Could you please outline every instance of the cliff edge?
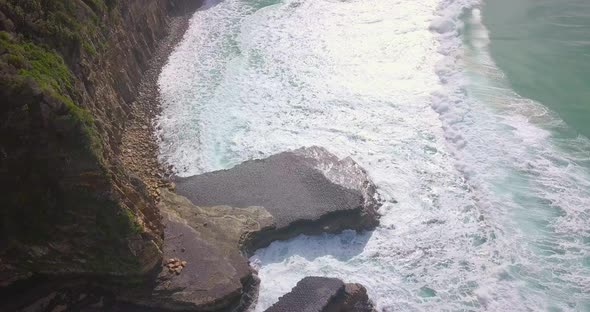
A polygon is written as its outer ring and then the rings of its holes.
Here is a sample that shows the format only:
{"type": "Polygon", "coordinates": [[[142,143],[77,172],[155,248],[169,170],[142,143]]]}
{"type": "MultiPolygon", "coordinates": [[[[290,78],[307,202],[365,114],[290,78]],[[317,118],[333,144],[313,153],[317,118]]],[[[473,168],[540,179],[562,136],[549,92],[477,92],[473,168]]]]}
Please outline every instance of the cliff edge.
{"type": "Polygon", "coordinates": [[[194,10],[200,2],[187,0],[76,0],[72,1],[50,0],[0,0],[0,152],[0,184],[3,194],[0,204],[0,286],[8,286],[17,281],[36,275],[64,276],[85,274],[103,276],[136,277],[147,273],[160,263],[163,228],[154,199],[154,193],[158,186],[131,172],[122,159],[121,144],[127,125],[133,118],[133,107],[144,72],[148,69],[160,42],[169,32],[169,26],[175,17],[194,10]]]}
{"type": "MultiPolygon", "coordinates": [[[[323,148],[314,146],[276,154],[264,159],[246,161],[230,169],[207,173],[177,180],[177,194],[162,188],[159,206],[164,217],[165,233],[164,254],[166,260],[152,283],[120,292],[118,300],[130,304],[125,308],[150,309],[161,311],[244,311],[256,300],[258,292],[258,280],[255,270],[250,267],[247,257],[258,248],[265,247],[273,241],[289,239],[301,234],[337,233],[347,229],[360,230],[372,230],[379,224],[379,216],[377,210],[381,204],[373,184],[364,170],[350,158],[340,159],[323,148]]],[[[295,311],[302,302],[294,302],[289,311],[295,311]]],[[[334,294],[340,294],[340,288],[333,288],[334,294]]]]}
{"type": "Polygon", "coordinates": [[[256,300],[258,279],[245,256],[274,240],[324,232],[338,232],[344,229],[372,230],[378,223],[378,194],[364,171],[349,158],[341,160],[318,146],[277,154],[266,159],[248,161],[232,169],[178,180],[180,196],[168,191],[167,170],[159,167],[151,120],[158,112],[156,80],[168,54],[187,28],[189,15],[202,4],[199,0],[0,0],[0,186],[4,193],[0,201],[0,311],[146,311],[243,310],[256,300]]]}

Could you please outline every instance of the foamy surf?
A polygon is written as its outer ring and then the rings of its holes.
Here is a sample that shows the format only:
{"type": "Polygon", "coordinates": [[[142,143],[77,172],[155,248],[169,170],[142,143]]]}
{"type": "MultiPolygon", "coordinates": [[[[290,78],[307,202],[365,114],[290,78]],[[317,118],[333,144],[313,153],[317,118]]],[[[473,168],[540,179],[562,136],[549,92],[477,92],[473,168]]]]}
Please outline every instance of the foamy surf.
{"type": "Polygon", "coordinates": [[[568,127],[556,115],[540,104],[521,97],[512,90],[503,74],[496,66],[489,53],[489,39],[487,31],[482,23],[480,9],[474,8],[463,16],[461,50],[443,48],[448,59],[460,60],[454,70],[439,71],[445,85],[444,92],[436,94],[433,108],[438,111],[458,165],[479,197],[479,207],[489,224],[496,228],[494,238],[504,254],[504,262],[499,266],[500,270],[490,275],[486,285],[479,286],[476,293],[484,307],[493,310],[584,310],[589,308],[590,272],[588,262],[589,214],[585,208],[590,202],[590,190],[587,186],[590,176],[586,160],[590,152],[590,143],[587,138],[563,136],[568,127]],[[440,109],[437,103],[462,103],[440,109]],[[455,140],[455,133],[460,134],[460,140],[455,140]]]}
{"type": "Polygon", "coordinates": [[[514,94],[486,51],[489,39],[478,15],[478,3],[466,1],[243,1],[227,0],[195,14],[188,32],[159,79],[164,109],[160,119],[162,160],[174,166],[181,176],[230,167],[246,159],[257,158],[301,146],[320,145],[341,157],[351,156],[367,170],[385,200],[381,226],[372,233],[300,237],[259,250],[252,259],[262,280],[257,311],[263,311],[307,275],[339,277],[346,281],[363,283],[381,311],[581,309],[588,306],[590,260],[588,218],[590,179],[587,166],[590,143],[583,138],[555,141],[551,134],[565,126],[541,105],[514,94]]]}

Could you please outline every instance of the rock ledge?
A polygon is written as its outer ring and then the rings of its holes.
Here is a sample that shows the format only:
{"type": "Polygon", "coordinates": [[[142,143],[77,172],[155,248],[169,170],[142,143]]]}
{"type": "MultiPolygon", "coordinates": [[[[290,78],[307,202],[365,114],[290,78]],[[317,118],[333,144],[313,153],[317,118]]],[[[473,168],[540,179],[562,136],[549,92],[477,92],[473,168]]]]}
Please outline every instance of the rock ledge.
{"type": "Polygon", "coordinates": [[[301,234],[337,233],[347,229],[360,230],[373,230],[378,224],[377,210],[380,204],[376,189],[365,171],[349,157],[340,159],[321,147],[314,146],[276,154],[264,159],[247,161],[227,170],[218,171],[176,180],[176,192],[185,197],[198,206],[228,205],[234,207],[260,206],[267,210],[273,218],[273,224],[264,231],[259,231],[244,241],[244,248],[247,253],[268,246],[273,240],[285,240],[301,234]]]}
{"type": "Polygon", "coordinates": [[[366,289],[361,284],[346,284],[340,280],[335,278],[317,277],[306,277],[297,283],[297,285],[288,293],[280,298],[279,301],[264,312],[374,312],[376,311],[368,297],[366,289]]]}
{"type": "Polygon", "coordinates": [[[378,223],[379,199],[374,187],[364,170],[349,158],[341,160],[320,147],[311,147],[277,154],[265,159],[248,161],[230,169],[177,180],[177,194],[165,189],[161,189],[160,209],[164,218],[165,230],[164,259],[169,259],[160,269],[152,286],[119,293],[119,300],[133,305],[157,310],[174,311],[243,311],[256,299],[258,288],[256,273],[249,265],[247,256],[257,249],[266,246],[275,240],[288,239],[300,234],[335,233],[348,229],[361,230],[372,230],[378,223]],[[180,271],[178,263],[184,263],[180,271]]]}

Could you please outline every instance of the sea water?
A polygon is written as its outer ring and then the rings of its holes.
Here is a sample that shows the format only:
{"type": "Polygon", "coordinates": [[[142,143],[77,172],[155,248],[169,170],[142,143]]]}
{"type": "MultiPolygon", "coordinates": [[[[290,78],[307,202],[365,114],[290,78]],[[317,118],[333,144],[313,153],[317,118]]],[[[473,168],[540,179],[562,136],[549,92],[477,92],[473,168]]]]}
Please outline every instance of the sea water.
{"type": "Polygon", "coordinates": [[[189,30],[163,70],[159,82],[164,112],[159,119],[161,160],[174,166],[178,175],[187,176],[230,167],[246,160],[304,146],[321,145],[340,157],[350,156],[367,170],[384,200],[380,227],[370,233],[347,232],[337,235],[302,236],[258,250],[250,260],[262,279],[256,312],[265,310],[303,278],[310,275],[328,276],[364,284],[380,311],[486,310],[495,311],[589,311],[590,303],[590,141],[575,127],[568,125],[553,107],[519,93],[512,79],[496,65],[485,24],[486,6],[478,1],[411,0],[228,0],[221,2],[210,2],[193,16],[189,30]]]}

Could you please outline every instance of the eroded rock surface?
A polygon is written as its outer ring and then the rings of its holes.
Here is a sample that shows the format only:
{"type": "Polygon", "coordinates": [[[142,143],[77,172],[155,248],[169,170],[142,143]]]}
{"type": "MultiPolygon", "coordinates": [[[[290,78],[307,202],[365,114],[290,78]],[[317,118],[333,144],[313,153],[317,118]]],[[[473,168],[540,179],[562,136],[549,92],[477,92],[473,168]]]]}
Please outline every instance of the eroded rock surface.
{"type": "MultiPolygon", "coordinates": [[[[318,146],[278,154],[262,160],[248,161],[231,169],[178,180],[177,194],[165,189],[161,189],[160,209],[164,217],[165,232],[164,259],[169,259],[160,269],[154,285],[122,294],[119,299],[136,306],[177,311],[210,311],[214,310],[241,311],[248,307],[257,295],[258,280],[246,257],[249,253],[278,239],[286,239],[302,233],[338,232],[347,229],[365,230],[374,228],[378,223],[377,209],[379,205],[378,197],[364,170],[349,158],[341,160],[318,146]],[[178,273],[177,267],[168,267],[170,263],[187,262],[178,273]]],[[[334,287],[339,288],[336,292],[343,301],[346,297],[340,288],[344,289],[344,284],[331,281],[326,283],[333,293],[334,287]]],[[[358,295],[351,295],[355,302],[358,295]]]]}
{"type": "MultiPolygon", "coordinates": [[[[136,105],[141,83],[155,56],[160,53],[162,41],[175,31],[173,26],[179,18],[188,21],[188,17],[176,17],[193,12],[182,9],[195,7],[201,2],[196,0],[150,0],[36,1],[4,0],[0,3],[0,148],[0,184],[4,190],[0,205],[0,287],[7,287],[38,274],[55,276],[85,275],[135,278],[152,270],[161,261],[162,226],[152,190],[158,180],[131,169],[121,148],[127,128],[140,110],[152,111],[155,105],[136,105]]],[[[134,149],[145,151],[143,144],[134,144],[134,149]]],[[[156,176],[159,170],[152,165],[150,174],[156,176]]],[[[136,167],[150,167],[143,162],[136,167]]]]}
{"type": "Polygon", "coordinates": [[[208,311],[243,309],[255,298],[258,281],[247,260],[241,253],[240,246],[253,233],[266,229],[272,225],[272,216],[264,209],[259,207],[234,208],[227,206],[197,207],[185,198],[162,188],[160,206],[164,219],[165,231],[164,258],[187,262],[180,272],[171,272],[166,261],[159,271],[154,284],[146,288],[128,291],[118,299],[137,306],[175,311],[208,311]]]}
{"type": "Polygon", "coordinates": [[[227,205],[235,207],[262,206],[273,216],[274,228],[256,234],[245,247],[248,252],[269,245],[273,240],[290,238],[300,234],[315,234],[323,232],[336,233],[345,229],[364,230],[373,229],[378,223],[378,214],[379,200],[374,186],[363,169],[350,158],[340,159],[321,147],[309,147],[277,154],[264,159],[247,161],[232,168],[191,177],[177,179],[177,193],[186,197],[199,206],[227,205]]]}
{"type": "Polygon", "coordinates": [[[375,310],[369,299],[365,288],[359,284],[346,284],[342,281],[336,278],[316,277],[306,277],[299,282],[290,292],[280,298],[279,301],[264,312],[374,312],[375,310]]]}

